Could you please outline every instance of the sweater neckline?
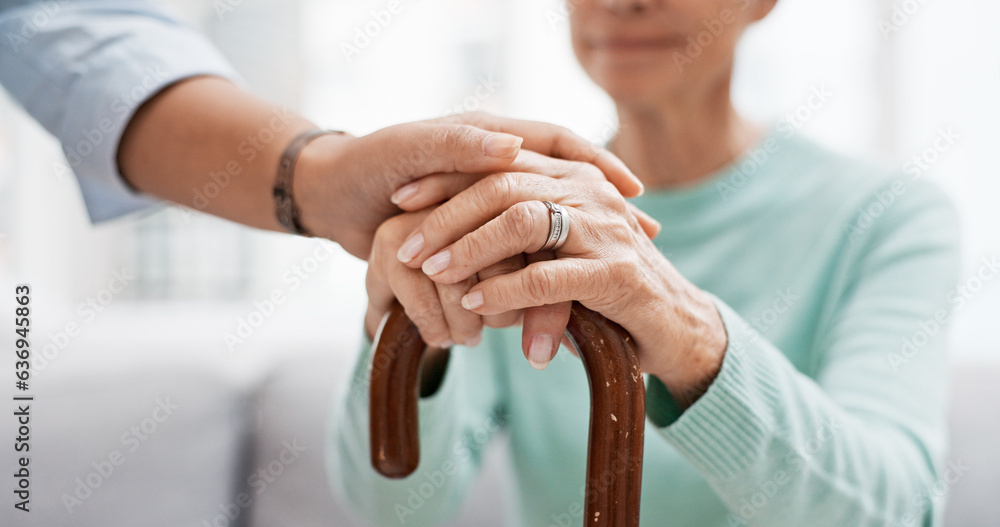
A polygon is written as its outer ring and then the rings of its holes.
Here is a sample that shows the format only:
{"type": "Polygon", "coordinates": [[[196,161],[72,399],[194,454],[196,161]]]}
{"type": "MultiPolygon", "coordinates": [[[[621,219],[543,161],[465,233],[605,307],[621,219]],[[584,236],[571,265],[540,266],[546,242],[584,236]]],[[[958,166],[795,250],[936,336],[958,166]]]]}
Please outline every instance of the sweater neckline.
{"type": "MultiPolygon", "coordinates": [[[[696,183],[647,190],[643,195],[629,201],[661,221],[682,221],[686,230],[696,225],[724,223],[733,215],[746,214],[745,208],[759,202],[762,193],[767,194],[770,186],[776,184],[781,174],[786,171],[784,162],[793,148],[794,136],[780,134],[772,124],[756,143],[727,165],[711,173],[696,183]],[[765,152],[768,158],[761,159],[765,152]]],[[[664,230],[672,230],[664,223],[664,230]]]]}

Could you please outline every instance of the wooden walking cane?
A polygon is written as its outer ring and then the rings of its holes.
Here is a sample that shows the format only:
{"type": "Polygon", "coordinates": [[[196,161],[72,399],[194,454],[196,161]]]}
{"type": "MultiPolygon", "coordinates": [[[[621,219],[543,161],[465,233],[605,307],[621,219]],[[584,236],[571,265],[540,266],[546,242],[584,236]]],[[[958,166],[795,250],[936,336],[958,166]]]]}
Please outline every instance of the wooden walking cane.
{"type": "MultiPolygon", "coordinates": [[[[639,523],[645,411],[644,385],[632,337],[616,323],[574,302],[567,333],[583,361],[590,383],[591,409],[584,520],[584,526],[636,527],[639,523]]],[[[376,337],[370,384],[370,431],[372,464],[379,473],[390,478],[403,478],[415,471],[420,459],[417,408],[420,362],[426,348],[415,325],[408,319],[398,302],[394,302],[376,337]]]]}

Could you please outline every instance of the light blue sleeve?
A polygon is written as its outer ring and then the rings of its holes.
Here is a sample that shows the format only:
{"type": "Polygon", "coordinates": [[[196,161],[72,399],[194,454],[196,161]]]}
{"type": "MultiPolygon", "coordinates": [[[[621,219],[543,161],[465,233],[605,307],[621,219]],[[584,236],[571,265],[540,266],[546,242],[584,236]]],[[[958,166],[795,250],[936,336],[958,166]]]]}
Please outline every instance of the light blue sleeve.
{"type": "Polygon", "coordinates": [[[95,223],[130,213],[156,203],[155,198],[137,193],[127,185],[119,172],[116,159],[120,138],[137,108],[164,88],[182,79],[199,75],[209,75],[237,79],[237,75],[213,45],[201,35],[176,21],[155,5],[144,1],[72,1],[66,0],[34,1],[0,0],[0,83],[26,111],[61,142],[67,164],[56,163],[54,170],[72,170],[77,177],[90,218],[95,223]]]}
{"type": "MultiPolygon", "coordinates": [[[[900,527],[940,525],[945,487],[962,473],[961,461],[946,462],[947,331],[948,299],[958,277],[957,213],[943,195],[930,185],[913,185],[899,202],[881,218],[869,244],[858,249],[860,256],[820,338],[814,344],[824,357],[815,380],[797,371],[781,352],[724,302],[716,300],[730,341],[720,373],[707,392],[671,424],[669,416],[660,416],[657,431],[702,473],[732,512],[728,525],[900,527]],[[905,344],[911,339],[919,343],[910,351],[905,344]]],[[[654,386],[650,397],[663,397],[662,385],[654,386]]],[[[652,408],[664,406],[654,400],[652,408]]]]}

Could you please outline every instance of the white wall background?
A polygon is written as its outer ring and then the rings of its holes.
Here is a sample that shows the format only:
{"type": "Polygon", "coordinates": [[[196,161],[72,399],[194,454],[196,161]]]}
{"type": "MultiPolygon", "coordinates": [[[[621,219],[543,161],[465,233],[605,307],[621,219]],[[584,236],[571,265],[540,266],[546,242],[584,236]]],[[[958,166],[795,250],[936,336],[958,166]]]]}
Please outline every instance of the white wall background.
{"type": "MultiPolygon", "coordinates": [[[[259,232],[171,207],[95,227],[89,225],[74,181],[58,177],[51,166],[61,155],[55,143],[5,96],[0,99],[0,292],[21,281],[34,285],[35,349],[47,347],[52,362],[78,366],[150,362],[184,357],[227,364],[236,374],[250,377],[295,352],[354,349],[364,304],[363,264],[336,249],[334,257],[313,269],[309,257],[318,242],[259,232]],[[222,336],[253,314],[275,289],[288,295],[243,344],[228,350],[222,336]],[[114,269],[122,268],[137,278],[92,319],[80,305],[101,294],[114,269]],[[295,265],[313,270],[296,290],[283,278],[295,265]],[[71,322],[81,326],[79,335],[67,338],[60,335],[71,322]]],[[[558,0],[415,0],[407,3],[358,55],[346,57],[341,48],[372,20],[371,11],[386,8],[387,1],[247,0],[220,16],[207,1],[176,0],[170,2],[184,18],[214,38],[258,93],[298,109],[321,125],[363,134],[387,125],[445,114],[456,106],[560,123],[597,142],[606,139],[614,125],[611,102],[583,74],[571,54],[563,4],[558,0]],[[498,88],[481,101],[472,96],[483,81],[498,88]]],[[[957,199],[965,225],[965,271],[970,277],[982,255],[1000,254],[1000,180],[994,156],[1000,151],[1000,4],[991,0],[847,0],[833,3],[781,0],[774,14],[748,34],[740,49],[734,93],[740,109],[764,123],[802,105],[813,86],[825,86],[836,95],[807,121],[802,132],[842,152],[876,158],[899,168],[932,144],[939,127],[954,127],[961,139],[934,162],[931,175],[957,199]],[[886,39],[879,31],[879,20],[889,20],[896,5],[917,9],[886,39]]],[[[1000,340],[993,328],[1000,313],[1000,280],[986,283],[953,321],[953,354],[960,360],[1000,360],[1000,340]]]]}

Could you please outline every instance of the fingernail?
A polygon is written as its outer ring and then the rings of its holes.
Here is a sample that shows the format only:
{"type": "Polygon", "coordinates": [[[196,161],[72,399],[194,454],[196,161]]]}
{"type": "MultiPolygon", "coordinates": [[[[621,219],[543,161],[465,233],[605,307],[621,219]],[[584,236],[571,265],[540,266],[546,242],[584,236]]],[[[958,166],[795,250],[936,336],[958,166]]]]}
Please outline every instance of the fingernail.
{"type": "Polygon", "coordinates": [[[487,156],[501,158],[508,158],[516,155],[523,141],[521,137],[505,134],[492,134],[486,140],[484,144],[484,151],[487,156]]]}
{"type": "Polygon", "coordinates": [[[551,336],[543,333],[532,338],[528,353],[528,360],[530,365],[537,370],[544,370],[548,365],[552,358],[553,340],[551,336]]]}
{"type": "Polygon", "coordinates": [[[400,248],[397,253],[397,258],[404,263],[411,261],[424,248],[424,241],[422,233],[417,233],[409,238],[400,248]]]}
{"type": "Polygon", "coordinates": [[[624,172],[632,178],[639,188],[639,193],[636,195],[642,195],[644,192],[644,186],[640,179],[625,165],[623,161],[613,154],[609,153],[609,157],[614,165],[620,170],[624,172]]]}
{"type": "Polygon", "coordinates": [[[474,347],[480,344],[482,340],[482,334],[480,333],[475,336],[470,338],[466,340],[465,346],[470,347],[474,347]]]}
{"type": "Polygon", "coordinates": [[[444,250],[427,259],[423,264],[421,269],[429,276],[431,276],[439,273],[446,269],[450,263],[450,250],[444,250]]]}
{"type": "Polygon", "coordinates": [[[419,182],[412,182],[398,189],[390,198],[392,203],[398,204],[411,198],[416,194],[419,186],[419,182]]]}
{"type": "Polygon", "coordinates": [[[474,291],[467,294],[462,298],[461,303],[464,308],[468,310],[472,310],[478,308],[482,306],[484,302],[482,293],[479,291],[474,291]]]}
{"type": "Polygon", "coordinates": [[[451,348],[454,344],[455,343],[451,340],[446,340],[446,341],[439,345],[438,347],[442,349],[446,349],[451,348]]]}

